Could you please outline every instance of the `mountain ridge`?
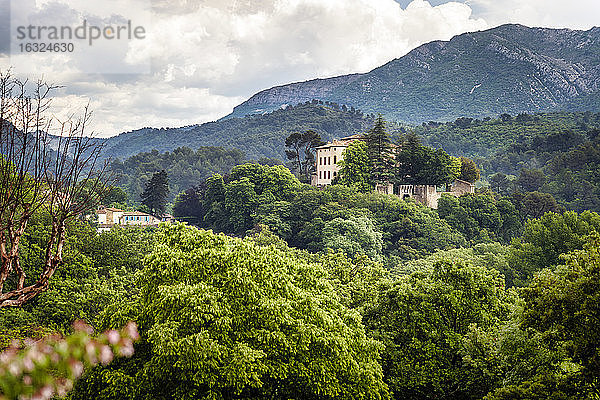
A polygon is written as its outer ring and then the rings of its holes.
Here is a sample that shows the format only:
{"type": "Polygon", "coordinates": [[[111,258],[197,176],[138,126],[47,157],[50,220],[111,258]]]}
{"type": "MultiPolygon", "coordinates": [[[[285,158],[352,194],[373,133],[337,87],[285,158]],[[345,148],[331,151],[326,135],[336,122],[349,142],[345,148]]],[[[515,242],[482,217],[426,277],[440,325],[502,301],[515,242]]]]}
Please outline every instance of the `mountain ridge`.
{"type": "Polygon", "coordinates": [[[184,146],[195,150],[202,146],[218,146],[242,150],[249,159],[258,159],[264,157],[274,157],[285,158],[284,146],[285,138],[293,132],[313,130],[320,134],[325,141],[350,134],[364,132],[370,128],[374,121],[374,115],[365,115],[359,110],[345,110],[337,105],[328,105],[313,103],[307,103],[288,107],[265,114],[250,116],[243,118],[234,118],[178,128],[144,128],[120,134],[111,138],[97,139],[104,146],[103,157],[123,159],[142,152],[148,152],[155,149],[160,152],[169,151],[184,146]]]}
{"type": "MultiPolygon", "coordinates": [[[[493,116],[502,113],[539,112],[560,109],[561,105],[592,94],[600,89],[600,28],[596,27],[586,31],[566,29],[532,28],[515,24],[508,24],[486,30],[458,35],[447,41],[434,41],[421,45],[408,53],[366,73],[344,75],[281,85],[260,91],[238,106],[224,119],[272,111],[286,104],[295,104],[315,99],[334,102],[359,108],[366,112],[382,112],[387,118],[410,123],[419,123],[431,120],[448,121],[466,115],[473,117],[493,116]]],[[[583,105],[595,112],[599,106],[592,101],[583,105]]]]}

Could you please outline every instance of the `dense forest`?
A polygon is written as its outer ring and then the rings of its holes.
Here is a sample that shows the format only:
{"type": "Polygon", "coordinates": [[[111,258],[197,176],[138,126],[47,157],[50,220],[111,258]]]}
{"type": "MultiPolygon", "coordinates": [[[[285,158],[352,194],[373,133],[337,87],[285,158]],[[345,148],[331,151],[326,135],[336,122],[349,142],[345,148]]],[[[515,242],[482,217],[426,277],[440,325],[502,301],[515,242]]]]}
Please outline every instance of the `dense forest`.
{"type": "Polygon", "coordinates": [[[195,150],[201,146],[217,146],[233,149],[243,149],[248,159],[273,158],[285,158],[283,142],[290,133],[309,130],[317,132],[325,140],[365,131],[372,125],[374,117],[352,107],[314,100],[308,102],[283,108],[272,112],[243,118],[235,118],[179,128],[166,128],[160,129],[146,128],[121,134],[111,138],[101,140],[104,146],[103,156],[124,159],[142,152],[150,152],[155,149],[162,153],[184,146],[195,150]]]}
{"type": "MultiPolygon", "coordinates": [[[[348,189],[333,187],[323,192],[304,189],[280,167],[269,167],[282,172],[272,187],[284,189],[276,204],[304,195],[304,207],[295,219],[292,207],[286,213],[289,227],[315,210],[320,215],[332,213],[337,217],[323,221],[323,236],[310,236],[310,251],[291,247],[270,229],[285,229],[278,221],[263,221],[240,239],[179,224],[152,229],[118,228],[99,234],[85,221],[70,225],[64,265],[53,279],[50,289],[23,307],[3,309],[0,321],[4,346],[16,338],[45,337],[56,332],[69,334],[73,320],[84,319],[98,330],[119,328],[132,320],[138,323],[141,337],[132,356],[88,369],[67,396],[72,399],[193,398],[330,398],[417,399],[438,398],[499,399],[594,398],[598,387],[597,301],[600,260],[600,215],[593,213],[549,213],[540,218],[528,220],[510,245],[492,241],[470,245],[464,235],[438,217],[435,211],[385,195],[348,193],[348,189]],[[401,260],[392,268],[383,268],[376,253],[386,245],[412,254],[411,260],[401,260]],[[364,217],[370,213],[378,218],[377,226],[364,217]]],[[[42,214],[27,229],[23,264],[32,275],[41,259],[35,250],[48,231],[42,214]]],[[[228,192],[250,184],[240,172],[228,192]]],[[[234,227],[241,219],[234,217],[221,223],[234,227]]]]}
{"type": "Polygon", "coordinates": [[[145,184],[155,172],[166,170],[169,180],[169,200],[172,201],[177,194],[205,179],[216,173],[225,174],[233,167],[242,163],[245,159],[244,153],[239,150],[214,147],[201,147],[195,150],[185,147],[181,147],[169,152],[160,153],[156,150],[146,153],[137,154],[122,161],[118,159],[111,163],[110,168],[117,178],[116,184],[127,193],[129,200],[133,203],[139,202],[140,196],[144,189],[145,184]]]}
{"type": "MultiPolygon", "coordinates": [[[[50,53],[69,58],[68,52],[34,51],[32,64],[76,84],[68,88],[9,69],[0,71],[0,400],[600,400],[600,30],[532,28],[514,24],[480,30],[516,11],[491,1],[392,1],[324,2],[310,1],[156,2],[146,11],[127,3],[104,10],[40,1],[14,8],[14,16],[40,22],[45,16],[68,15],[69,25],[89,16],[74,32],[89,32],[89,42],[116,33],[121,44],[108,52],[109,39],[97,48],[117,59],[86,58],[86,50],[67,63],[43,62],[50,53]],[[257,93],[220,120],[202,123],[262,85],[316,72],[328,77],[274,87],[257,93]],[[177,128],[142,128],[110,137],[95,137],[140,122],[192,124],[177,128]],[[144,13],[155,25],[146,42],[127,42],[118,35],[122,28],[145,37],[144,13]],[[332,77],[339,70],[364,69],[400,50],[409,52],[368,72],[332,77]],[[415,46],[418,41],[467,30],[464,34],[415,46]],[[109,67],[115,74],[87,74],[87,67],[109,67]],[[101,121],[94,121],[91,104],[100,108],[101,121]]],[[[537,16],[518,8],[515,18],[548,18],[556,3],[537,16]]],[[[38,25],[39,36],[54,27],[38,25]]]]}
{"type": "Polygon", "coordinates": [[[428,122],[414,129],[426,144],[443,148],[451,154],[464,154],[473,158],[481,169],[484,178],[489,179],[495,174],[499,174],[491,182],[499,192],[514,191],[516,180],[523,172],[535,171],[540,175],[539,180],[534,189],[553,195],[557,201],[569,209],[581,211],[586,210],[600,211],[600,138],[600,114],[588,112],[579,113],[521,114],[514,116],[503,114],[497,119],[478,120],[469,118],[461,118],[449,123],[428,122]]]}
{"type": "MultiPolygon", "coordinates": [[[[589,210],[600,211],[600,134],[600,114],[586,113],[521,114],[516,116],[504,114],[495,119],[480,120],[469,118],[462,118],[446,123],[430,122],[414,128],[387,122],[386,127],[393,143],[401,144],[409,132],[416,134],[424,145],[443,149],[450,155],[472,157],[481,171],[483,185],[489,185],[497,192],[506,196],[517,193],[538,191],[549,194],[564,208],[579,211],[589,210]]],[[[171,203],[177,194],[194,186],[215,173],[226,174],[235,166],[248,161],[248,155],[236,149],[205,147],[187,148],[183,147],[162,153],[156,149],[120,160],[113,161],[111,168],[119,178],[118,185],[126,191],[131,204],[137,204],[145,184],[155,172],[165,170],[169,176],[170,190],[169,199],[171,203]]],[[[284,163],[285,136],[283,131],[274,145],[278,156],[274,158],[262,157],[255,160],[261,164],[273,165],[284,163]]],[[[294,119],[297,112],[326,106],[310,104],[299,106],[290,115],[286,109],[278,112],[294,119]]],[[[336,115],[343,112],[339,106],[330,104],[325,107],[336,115]]],[[[371,125],[365,125],[360,132],[366,132],[376,121],[369,119],[371,125]]],[[[338,137],[355,131],[338,132],[338,137]]],[[[299,128],[305,127],[299,122],[295,125],[299,128]]],[[[330,138],[327,133],[322,139],[330,138]]]]}
{"type": "MultiPolygon", "coordinates": [[[[305,172],[292,170],[273,158],[248,162],[241,151],[217,147],[179,148],[171,152],[150,151],[110,165],[121,186],[99,187],[95,178],[79,189],[81,195],[102,191],[106,202],[134,207],[140,194],[145,200],[151,181],[160,181],[165,202],[169,190],[178,222],[151,227],[125,226],[101,232],[91,215],[70,219],[58,234],[54,201],[28,214],[31,202],[18,202],[16,218],[29,215],[21,231],[17,268],[19,275],[4,280],[4,288],[18,295],[47,269],[49,250],[61,246],[56,270],[46,277],[49,286],[18,307],[1,307],[0,316],[0,390],[5,398],[50,398],[55,393],[67,399],[503,399],[595,399],[600,393],[599,369],[600,219],[594,198],[579,190],[572,202],[556,182],[588,185],[593,196],[598,187],[598,115],[573,113],[509,117],[483,121],[464,119],[445,124],[430,123],[412,130],[374,119],[363,140],[352,142],[334,184],[320,189],[300,182],[305,172]],[[436,209],[373,190],[378,182],[446,185],[457,178],[473,182],[481,176],[476,164],[466,154],[480,163],[484,180],[476,192],[460,196],[442,195],[436,209]],[[466,151],[482,131],[490,133],[480,146],[494,150],[485,154],[466,151]],[[520,162],[501,164],[502,157],[513,157],[520,162]]],[[[8,187],[17,174],[10,164],[0,162],[5,167],[0,184],[8,187]]],[[[287,136],[320,144],[316,131],[304,136],[291,134],[287,136]]],[[[3,225],[3,236],[15,233],[15,223],[3,225]]],[[[65,213],[79,203],[67,203],[65,213]]],[[[281,146],[294,145],[284,137],[281,146]]],[[[25,188],[32,180],[22,179],[25,188]]]]}

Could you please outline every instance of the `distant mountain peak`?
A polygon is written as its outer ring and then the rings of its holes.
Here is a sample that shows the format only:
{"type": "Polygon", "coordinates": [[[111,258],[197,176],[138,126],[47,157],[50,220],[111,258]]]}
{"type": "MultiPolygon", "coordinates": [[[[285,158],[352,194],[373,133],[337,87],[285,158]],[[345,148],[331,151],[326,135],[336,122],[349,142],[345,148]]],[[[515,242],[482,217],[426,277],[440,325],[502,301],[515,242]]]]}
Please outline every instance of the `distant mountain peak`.
{"type": "Polygon", "coordinates": [[[263,112],[275,110],[283,104],[296,104],[313,99],[329,101],[356,107],[368,112],[381,112],[389,119],[413,123],[418,123],[430,120],[451,120],[464,115],[475,117],[494,116],[503,113],[536,112],[559,109],[575,102],[593,111],[598,110],[600,104],[585,99],[593,99],[600,86],[600,27],[586,31],[537,27],[533,28],[518,24],[507,24],[482,31],[461,34],[447,41],[434,41],[419,46],[402,57],[393,60],[369,72],[286,84],[261,91],[236,107],[227,118],[252,114],[257,110],[263,112]],[[477,91],[472,89],[479,84],[477,91]]]}

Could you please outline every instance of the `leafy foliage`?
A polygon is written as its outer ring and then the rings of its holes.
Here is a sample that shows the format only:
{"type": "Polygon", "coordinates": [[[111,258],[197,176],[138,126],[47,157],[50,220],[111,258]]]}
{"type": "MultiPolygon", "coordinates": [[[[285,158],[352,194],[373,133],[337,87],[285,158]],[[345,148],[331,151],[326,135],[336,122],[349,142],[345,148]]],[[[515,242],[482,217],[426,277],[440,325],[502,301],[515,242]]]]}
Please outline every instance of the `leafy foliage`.
{"type": "MultiPolygon", "coordinates": [[[[154,173],[165,170],[169,179],[170,192],[167,198],[170,202],[179,193],[196,185],[203,180],[215,173],[226,174],[236,165],[242,164],[245,157],[243,151],[213,147],[200,147],[195,151],[186,147],[178,147],[171,152],[160,153],[157,149],[150,152],[136,154],[122,161],[117,159],[112,162],[110,168],[118,177],[118,185],[127,193],[129,201],[133,203],[138,202],[146,184],[152,177],[154,173]]],[[[109,198],[107,204],[111,203],[109,198]]]]}
{"type": "Polygon", "coordinates": [[[85,367],[90,367],[99,363],[106,365],[112,361],[115,355],[129,357],[134,353],[133,342],[140,338],[135,323],[130,323],[120,331],[110,330],[94,338],[90,336],[94,330],[88,325],[80,321],[75,323],[74,328],[75,332],[65,338],[50,336],[36,342],[28,340],[24,349],[20,349],[20,343],[16,343],[0,354],[0,399],[6,400],[13,399],[51,399],[56,394],[62,397],[72,388],[74,380],[78,378],[83,372],[85,367]]]}
{"type": "Polygon", "coordinates": [[[366,193],[373,190],[371,167],[367,150],[367,143],[363,141],[358,140],[353,142],[344,150],[342,160],[338,161],[339,171],[334,180],[334,184],[339,184],[355,188],[360,192],[366,193]]]}
{"type": "Polygon", "coordinates": [[[600,211],[600,178],[597,173],[600,169],[600,135],[600,115],[589,112],[526,115],[521,114],[514,118],[509,115],[497,119],[473,120],[466,129],[455,122],[425,124],[414,129],[425,143],[434,147],[440,147],[452,154],[470,156],[481,167],[484,178],[488,179],[494,191],[506,196],[516,191],[523,193],[539,191],[553,195],[559,203],[568,208],[580,212],[585,210],[600,211]]]}
{"type": "Polygon", "coordinates": [[[316,251],[324,251],[328,248],[345,250],[352,255],[362,253],[376,257],[381,254],[387,259],[386,263],[396,264],[399,259],[409,259],[435,251],[465,244],[463,236],[452,229],[431,209],[401,200],[397,197],[374,193],[359,193],[355,189],[337,185],[321,189],[301,184],[283,167],[270,167],[251,164],[235,167],[229,177],[214,176],[198,187],[196,192],[181,195],[180,202],[186,201],[186,207],[176,207],[177,216],[197,221],[198,226],[237,235],[241,235],[258,224],[269,226],[273,232],[294,247],[316,251]]]}
{"type": "MultiPolygon", "coordinates": [[[[587,386],[597,393],[600,383],[600,366],[598,362],[600,355],[600,333],[596,327],[600,315],[597,305],[600,298],[600,235],[596,232],[588,238],[583,249],[574,251],[565,256],[565,265],[553,270],[547,270],[536,276],[535,282],[522,293],[525,300],[524,326],[533,328],[542,333],[543,339],[549,348],[564,347],[568,358],[582,367],[578,372],[587,386]]],[[[582,391],[588,388],[582,387],[582,391]]]]}
{"type": "Polygon", "coordinates": [[[438,203],[438,212],[441,218],[445,219],[451,226],[459,231],[467,238],[475,243],[479,242],[500,241],[507,243],[520,232],[521,222],[519,212],[510,201],[506,199],[497,200],[489,194],[466,194],[458,198],[446,195],[442,196],[438,203]]]}
{"type": "Polygon", "coordinates": [[[340,250],[347,254],[352,255],[364,254],[373,259],[378,259],[382,251],[382,234],[376,231],[373,222],[366,216],[360,217],[352,217],[345,219],[339,217],[325,223],[323,229],[323,247],[327,249],[340,250]]]}
{"type": "Polygon", "coordinates": [[[142,292],[140,299],[131,305],[138,313],[144,346],[150,346],[148,351],[138,354],[128,363],[95,371],[79,383],[72,398],[85,398],[86,387],[94,387],[96,380],[103,383],[102,393],[118,396],[123,389],[120,385],[125,379],[132,398],[145,398],[150,395],[156,398],[261,398],[352,399],[356,398],[377,399],[388,397],[378,361],[381,345],[366,336],[359,314],[344,307],[340,302],[322,266],[308,262],[295,252],[257,245],[251,240],[234,239],[179,225],[162,229],[156,249],[148,259],[141,278],[142,292]],[[102,377],[108,375],[123,378],[105,381],[102,377]]]}
{"type": "Polygon", "coordinates": [[[502,340],[501,354],[507,362],[505,369],[511,376],[506,383],[489,394],[485,399],[570,399],[593,398],[597,397],[599,381],[598,359],[599,337],[597,328],[598,308],[600,258],[598,252],[600,246],[598,234],[594,231],[581,249],[564,255],[564,264],[553,269],[545,269],[538,274],[530,285],[522,290],[524,301],[523,307],[517,314],[515,322],[502,340]]]}
{"type": "MultiPolygon", "coordinates": [[[[21,308],[12,309],[0,314],[0,330],[6,334],[13,332],[14,337],[42,337],[55,332],[68,333],[74,321],[82,320],[98,328],[99,315],[104,308],[121,298],[133,295],[136,291],[134,275],[136,270],[141,267],[143,258],[150,250],[154,241],[153,234],[149,231],[133,228],[122,229],[118,228],[99,234],[87,222],[79,222],[68,229],[64,252],[64,268],[58,270],[48,290],[42,293],[30,303],[21,308]]],[[[48,234],[47,217],[39,215],[29,225],[23,238],[23,264],[27,275],[33,275],[42,268],[44,250],[41,246],[48,234]]]]}
{"type": "Polygon", "coordinates": [[[497,271],[468,265],[462,262],[437,261],[433,266],[433,270],[425,275],[420,272],[401,278],[382,294],[378,303],[366,313],[365,322],[373,337],[383,342],[386,348],[382,362],[385,378],[395,398],[400,399],[452,398],[481,398],[497,382],[489,381],[487,376],[465,357],[465,348],[470,334],[479,329],[490,329],[508,318],[510,299],[504,292],[502,279],[497,271]]]}
{"type": "Polygon", "coordinates": [[[464,157],[460,157],[461,166],[460,167],[460,174],[458,178],[465,181],[473,183],[479,180],[481,176],[480,171],[474,161],[468,158],[464,157]]]}
{"type": "Polygon", "coordinates": [[[560,256],[575,250],[581,250],[589,234],[600,233],[600,215],[587,211],[581,214],[570,211],[562,214],[548,213],[541,218],[528,221],[524,226],[523,235],[519,238],[514,240],[513,245],[514,251],[509,259],[512,267],[521,272],[517,278],[522,281],[530,278],[533,273],[547,267],[553,267],[560,264],[560,256]]]}
{"type": "Polygon", "coordinates": [[[461,175],[461,161],[450,156],[442,149],[434,149],[430,147],[422,145],[414,134],[411,133],[405,136],[401,149],[397,153],[395,159],[396,169],[393,180],[401,184],[430,185],[439,185],[451,183],[461,175]]]}

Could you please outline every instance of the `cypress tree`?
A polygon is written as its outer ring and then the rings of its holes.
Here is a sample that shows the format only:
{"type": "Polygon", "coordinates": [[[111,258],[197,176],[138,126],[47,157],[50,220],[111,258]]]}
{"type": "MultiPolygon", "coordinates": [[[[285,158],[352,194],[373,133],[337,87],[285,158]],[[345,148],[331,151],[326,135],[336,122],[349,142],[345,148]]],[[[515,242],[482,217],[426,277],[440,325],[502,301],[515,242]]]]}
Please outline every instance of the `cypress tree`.
{"type": "Polygon", "coordinates": [[[393,158],[392,151],[391,140],[386,130],[385,123],[380,113],[377,119],[374,126],[365,136],[367,147],[367,152],[372,168],[372,176],[376,184],[377,183],[385,183],[389,181],[392,176],[393,158]]]}
{"type": "Polygon", "coordinates": [[[158,216],[164,214],[167,201],[167,197],[169,192],[167,171],[163,170],[162,171],[154,173],[151,179],[146,184],[145,189],[141,195],[142,203],[144,205],[148,208],[153,215],[158,216]]]}

